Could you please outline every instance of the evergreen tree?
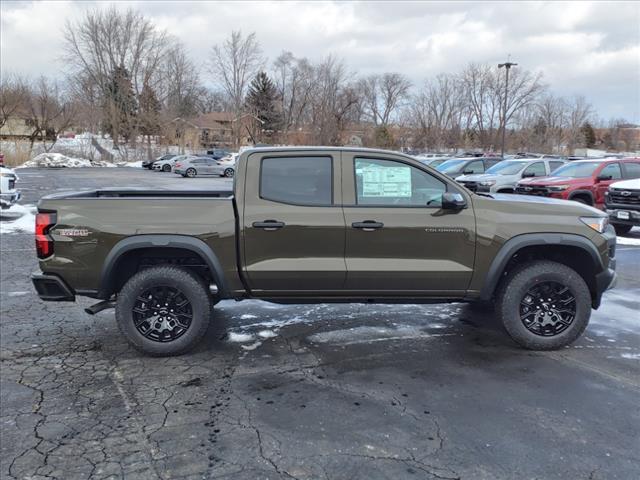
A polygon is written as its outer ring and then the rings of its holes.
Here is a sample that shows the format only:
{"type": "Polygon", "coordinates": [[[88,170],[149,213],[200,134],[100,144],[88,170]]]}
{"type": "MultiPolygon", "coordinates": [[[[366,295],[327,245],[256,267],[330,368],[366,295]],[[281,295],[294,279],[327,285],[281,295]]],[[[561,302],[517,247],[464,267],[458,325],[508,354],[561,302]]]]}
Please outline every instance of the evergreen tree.
{"type": "Polygon", "coordinates": [[[153,89],[147,84],[145,84],[139,96],[138,101],[139,107],[138,112],[140,131],[141,134],[149,136],[154,135],[158,135],[160,130],[160,117],[161,105],[153,89]]]}
{"type": "Polygon", "coordinates": [[[134,129],[137,112],[137,103],[130,75],[126,68],[121,66],[114,69],[111,80],[107,88],[107,92],[104,106],[106,115],[105,116],[104,128],[111,136],[117,146],[120,136],[123,136],[127,142],[132,134],[134,129]]]}
{"type": "Polygon", "coordinates": [[[585,122],[581,128],[581,132],[584,139],[584,144],[588,149],[594,146],[596,142],[596,137],[595,132],[593,128],[589,122],[585,122]]]}
{"type": "Polygon", "coordinates": [[[282,115],[278,108],[279,104],[279,97],[277,89],[275,85],[265,72],[259,72],[252,81],[249,87],[245,102],[248,109],[251,113],[261,120],[262,124],[261,127],[269,136],[281,128],[282,122],[282,115]]]}
{"type": "Polygon", "coordinates": [[[386,126],[380,126],[375,128],[374,135],[375,145],[380,148],[391,148],[395,146],[395,141],[392,134],[386,126]]]}

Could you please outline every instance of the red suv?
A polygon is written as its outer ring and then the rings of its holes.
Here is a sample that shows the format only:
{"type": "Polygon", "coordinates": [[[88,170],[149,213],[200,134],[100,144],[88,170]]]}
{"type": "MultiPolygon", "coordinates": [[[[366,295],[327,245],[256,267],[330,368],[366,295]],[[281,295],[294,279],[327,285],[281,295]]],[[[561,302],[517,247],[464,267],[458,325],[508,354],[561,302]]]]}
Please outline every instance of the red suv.
{"type": "Polygon", "coordinates": [[[605,159],[573,161],[562,166],[546,177],[538,177],[521,180],[516,186],[515,193],[529,195],[543,196],[576,201],[602,209],[605,201],[604,195],[611,183],[625,179],[640,178],[640,158],[626,158],[624,159],[605,159]]]}

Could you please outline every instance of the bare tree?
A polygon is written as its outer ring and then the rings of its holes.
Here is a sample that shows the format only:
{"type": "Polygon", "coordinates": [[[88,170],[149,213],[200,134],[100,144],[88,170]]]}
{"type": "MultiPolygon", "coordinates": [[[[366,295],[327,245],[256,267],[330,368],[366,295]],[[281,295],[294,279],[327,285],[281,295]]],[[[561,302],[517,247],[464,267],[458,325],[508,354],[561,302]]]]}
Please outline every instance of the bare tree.
{"type": "Polygon", "coordinates": [[[581,129],[586,122],[592,119],[593,113],[592,107],[583,96],[576,96],[566,102],[566,107],[565,136],[566,147],[569,153],[573,153],[574,149],[584,145],[584,139],[581,129]]]}
{"type": "MultiPolygon", "coordinates": [[[[157,30],[153,23],[138,12],[132,9],[122,12],[112,6],[106,9],[89,11],[78,22],[67,22],[64,29],[64,41],[65,51],[64,58],[71,69],[70,77],[96,86],[105,106],[103,113],[108,118],[115,111],[105,100],[109,98],[110,92],[116,72],[127,72],[135,95],[140,95],[144,85],[155,87],[156,74],[162,62],[167,44],[167,37],[165,32],[157,30]]],[[[134,131],[130,137],[135,141],[137,133],[134,124],[134,131]]],[[[118,118],[107,119],[113,124],[118,118]]],[[[116,146],[119,138],[113,138],[116,146]]],[[[88,91],[85,87],[78,91],[88,91]]],[[[116,125],[115,132],[120,132],[116,125]]]]}
{"type": "Polygon", "coordinates": [[[385,126],[389,124],[393,115],[409,96],[409,91],[411,87],[411,83],[404,75],[397,73],[385,73],[381,75],[371,75],[362,79],[359,83],[359,87],[362,97],[362,104],[364,113],[371,119],[375,125],[380,125],[385,126]]]}
{"type": "Polygon", "coordinates": [[[30,140],[30,153],[36,140],[41,141],[46,152],[50,151],[56,143],[59,134],[63,132],[73,124],[77,114],[77,108],[73,101],[61,89],[58,83],[50,80],[45,77],[41,77],[30,86],[27,100],[28,112],[28,124],[31,129],[30,140]]]}
{"type": "MultiPolygon", "coordinates": [[[[262,51],[254,32],[243,38],[242,31],[233,31],[230,36],[220,45],[215,45],[212,49],[210,61],[210,69],[216,81],[229,97],[235,119],[239,118],[243,110],[244,98],[249,82],[256,75],[263,65],[262,51]]],[[[240,139],[240,128],[234,128],[234,138],[237,146],[240,139]]]]}
{"type": "Polygon", "coordinates": [[[24,109],[27,98],[27,89],[24,80],[17,76],[7,74],[2,76],[0,80],[0,129],[6,124],[9,118],[13,116],[22,109],[24,109]]]}
{"type": "Polygon", "coordinates": [[[414,96],[411,110],[413,121],[418,129],[418,136],[423,146],[432,149],[438,149],[456,147],[460,140],[461,130],[463,93],[460,82],[453,75],[441,74],[434,79],[426,82],[418,94],[414,96]]]}
{"type": "Polygon", "coordinates": [[[292,128],[298,128],[303,122],[308,109],[314,84],[313,80],[315,75],[315,72],[313,67],[306,58],[295,58],[291,52],[284,52],[274,61],[274,76],[282,104],[281,108],[283,119],[283,124],[284,136],[292,128]]]}
{"type": "Polygon", "coordinates": [[[160,69],[160,78],[158,82],[160,95],[164,101],[167,113],[171,117],[187,117],[195,115],[198,111],[199,96],[203,93],[198,69],[188,56],[182,43],[174,42],[167,50],[160,69]]]}

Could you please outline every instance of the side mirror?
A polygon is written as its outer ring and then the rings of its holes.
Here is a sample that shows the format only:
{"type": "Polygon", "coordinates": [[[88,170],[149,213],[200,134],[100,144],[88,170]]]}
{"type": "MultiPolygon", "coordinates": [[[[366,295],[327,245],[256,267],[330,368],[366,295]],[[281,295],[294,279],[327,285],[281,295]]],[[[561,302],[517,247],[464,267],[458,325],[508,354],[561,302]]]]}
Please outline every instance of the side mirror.
{"type": "Polygon", "coordinates": [[[455,192],[446,192],[442,194],[441,208],[445,210],[460,210],[466,208],[467,203],[465,199],[462,194],[455,192]]]}
{"type": "Polygon", "coordinates": [[[610,175],[601,175],[596,178],[596,181],[600,182],[605,181],[611,180],[612,178],[612,176],[610,175]]]}
{"type": "Polygon", "coordinates": [[[525,172],[522,174],[522,178],[532,177],[536,177],[535,172],[525,172]]]}
{"type": "Polygon", "coordinates": [[[474,174],[474,171],[472,170],[464,170],[462,173],[465,175],[474,174]]]}

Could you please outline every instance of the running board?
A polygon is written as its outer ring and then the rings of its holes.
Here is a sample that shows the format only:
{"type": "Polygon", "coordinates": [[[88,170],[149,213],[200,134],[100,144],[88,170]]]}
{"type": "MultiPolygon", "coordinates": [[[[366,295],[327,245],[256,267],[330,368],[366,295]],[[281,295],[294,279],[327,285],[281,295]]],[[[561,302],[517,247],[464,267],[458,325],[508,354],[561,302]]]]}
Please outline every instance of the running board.
{"type": "Polygon", "coordinates": [[[104,301],[98,303],[91,306],[92,307],[85,308],[85,312],[90,315],[94,315],[102,311],[107,309],[114,308],[115,305],[113,301],[108,300],[104,300],[104,301]]]}

